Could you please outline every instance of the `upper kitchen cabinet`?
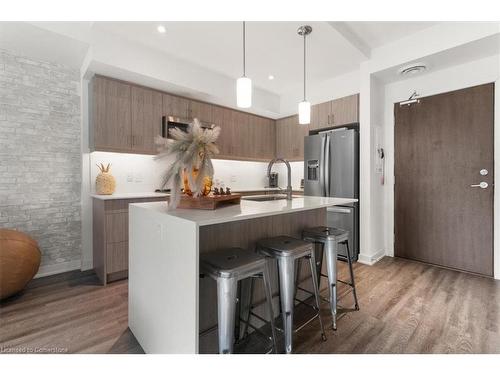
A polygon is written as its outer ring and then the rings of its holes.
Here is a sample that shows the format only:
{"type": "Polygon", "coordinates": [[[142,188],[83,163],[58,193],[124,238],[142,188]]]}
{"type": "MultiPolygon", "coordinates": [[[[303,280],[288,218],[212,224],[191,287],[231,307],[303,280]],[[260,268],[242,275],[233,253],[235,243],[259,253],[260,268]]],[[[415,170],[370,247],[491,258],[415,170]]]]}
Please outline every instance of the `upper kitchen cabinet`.
{"type": "Polygon", "coordinates": [[[215,106],[210,104],[192,100],[189,103],[189,115],[188,117],[193,119],[196,118],[204,123],[210,124],[214,122],[213,115],[213,111],[215,106]]]}
{"type": "MultiPolygon", "coordinates": [[[[266,161],[275,157],[276,143],[276,125],[274,120],[235,110],[177,96],[118,80],[100,76],[93,78],[91,90],[92,118],[90,146],[92,150],[130,153],[151,154],[157,153],[157,148],[154,142],[156,136],[161,134],[163,116],[177,117],[183,121],[197,117],[202,123],[215,124],[221,127],[221,133],[217,142],[220,152],[217,157],[224,159],[266,161]]],[[[302,144],[295,147],[295,157],[301,153],[302,144]]]]}
{"type": "Polygon", "coordinates": [[[352,123],[359,122],[359,94],[348,96],[323,103],[313,105],[311,109],[311,121],[310,128],[311,130],[334,127],[352,123]]]}
{"type": "Polygon", "coordinates": [[[299,161],[304,159],[304,137],[309,134],[309,125],[300,125],[298,122],[298,116],[296,115],[281,119],[276,121],[276,156],[290,160],[299,161]]]}
{"type": "Polygon", "coordinates": [[[134,152],[152,154],[156,154],[156,146],[154,142],[155,137],[161,134],[162,100],[162,94],[156,91],[147,89],[140,87],[132,86],[131,91],[131,107],[132,129],[132,139],[131,147],[134,152]]]}
{"type": "Polygon", "coordinates": [[[221,133],[217,142],[220,153],[216,157],[223,159],[245,160],[268,161],[275,156],[276,139],[275,122],[274,120],[230,109],[217,106],[213,106],[213,123],[221,127],[221,133]]]}
{"type": "Polygon", "coordinates": [[[276,151],[276,128],[275,121],[271,119],[266,118],[257,116],[250,116],[251,126],[254,130],[254,134],[253,134],[256,144],[254,150],[256,159],[257,158],[271,159],[275,157],[276,151]]]}
{"type": "Polygon", "coordinates": [[[92,112],[91,116],[92,126],[90,144],[93,149],[101,151],[119,151],[126,152],[130,150],[132,142],[132,126],[130,105],[131,101],[131,86],[125,83],[115,80],[97,76],[92,81],[92,86],[90,94],[92,95],[92,112]]]}
{"type": "Polygon", "coordinates": [[[161,132],[162,94],[157,91],[129,84],[116,80],[100,76],[93,78],[91,93],[92,97],[91,132],[90,146],[94,150],[103,151],[152,154],[156,152],[154,141],[155,136],[161,132]]]}
{"type": "Polygon", "coordinates": [[[178,117],[176,118],[186,119],[190,117],[190,100],[180,97],[172,95],[167,94],[163,93],[163,115],[167,116],[178,117]]]}
{"type": "Polygon", "coordinates": [[[219,154],[215,157],[224,158],[230,158],[234,152],[233,111],[227,108],[216,106],[214,106],[213,111],[213,123],[221,128],[220,134],[216,143],[219,150],[219,154]]]}

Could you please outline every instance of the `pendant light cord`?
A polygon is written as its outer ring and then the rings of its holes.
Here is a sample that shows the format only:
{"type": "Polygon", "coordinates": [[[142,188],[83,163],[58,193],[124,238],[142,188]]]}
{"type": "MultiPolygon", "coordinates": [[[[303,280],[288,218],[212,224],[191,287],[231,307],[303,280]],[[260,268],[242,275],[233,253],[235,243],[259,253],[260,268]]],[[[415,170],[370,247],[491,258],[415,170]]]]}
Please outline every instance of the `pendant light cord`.
{"type": "Polygon", "coordinates": [[[245,21],[243,21],[243,76],[246,77],[246,28],[245,21]]]}
{"type": "Polygon", "coordinates": [[[303,88],[304,94],[303,92],[304,96],[303,101],[306,101],[306,34],[304,34],[304,73],[303,71],[304,79],[304,90],[303,88]]]}

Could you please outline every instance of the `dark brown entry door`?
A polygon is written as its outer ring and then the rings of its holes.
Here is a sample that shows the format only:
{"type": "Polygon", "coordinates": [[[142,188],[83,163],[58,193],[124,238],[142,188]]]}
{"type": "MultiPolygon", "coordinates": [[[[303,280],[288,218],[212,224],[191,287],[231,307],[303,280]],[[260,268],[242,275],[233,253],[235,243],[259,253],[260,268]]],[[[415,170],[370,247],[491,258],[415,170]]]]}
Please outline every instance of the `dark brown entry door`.
{"type": "Polygon", "coordinates": [[[493,138],[494,120],[494,84],[492,83],[423,98],[416,104],[401,107],[397,102],[394,107],[395,117],[395,255],[439,265],[489,276],[493,276],[493,190],[494,142],[493,138]],[[488,187],[471,186],[485,182],[488,187]]]}

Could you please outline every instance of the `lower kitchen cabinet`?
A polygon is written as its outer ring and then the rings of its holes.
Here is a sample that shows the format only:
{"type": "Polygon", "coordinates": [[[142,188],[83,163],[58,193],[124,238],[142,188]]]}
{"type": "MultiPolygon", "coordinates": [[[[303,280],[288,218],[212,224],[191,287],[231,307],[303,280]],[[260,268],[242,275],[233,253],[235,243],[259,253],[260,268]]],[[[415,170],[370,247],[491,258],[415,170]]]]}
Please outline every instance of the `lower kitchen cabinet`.
{"type": "Polygon", "coordinates": [[[161,201],[166,201],[165,197],[157,198],[117,199],[106,200],[95,198],[93,200],[93,259],[94,269],[101,282],[105,285],[110,282],[128,277],[128,207],[129,203],[137,203],[161,201]]]}

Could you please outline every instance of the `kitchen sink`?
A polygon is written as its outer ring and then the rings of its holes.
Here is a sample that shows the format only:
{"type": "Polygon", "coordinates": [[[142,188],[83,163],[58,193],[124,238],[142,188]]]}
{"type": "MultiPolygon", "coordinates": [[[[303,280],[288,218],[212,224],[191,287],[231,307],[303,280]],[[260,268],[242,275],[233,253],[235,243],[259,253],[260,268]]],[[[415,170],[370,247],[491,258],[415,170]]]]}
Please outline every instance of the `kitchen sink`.
{"type": "MultiPolygon", "coordinates": [[[[247,196],[245,196],[240,199],[260,202],[278,200],[285,200],[287,196],[285,195],[287,194],[269,194],[265,195],[247,196]]],[[[292,199],[298,197],[296,196],[292,196],[292,199]]]]}

